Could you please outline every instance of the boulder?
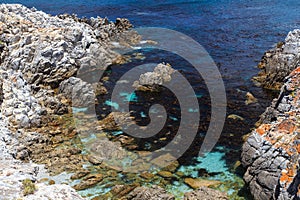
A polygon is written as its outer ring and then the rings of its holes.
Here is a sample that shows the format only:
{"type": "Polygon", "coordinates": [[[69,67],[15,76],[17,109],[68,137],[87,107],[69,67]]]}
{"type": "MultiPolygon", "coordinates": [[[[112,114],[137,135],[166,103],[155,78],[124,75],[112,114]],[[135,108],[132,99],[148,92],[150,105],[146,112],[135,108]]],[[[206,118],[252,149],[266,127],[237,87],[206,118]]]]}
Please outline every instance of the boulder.
{"type": "Polygon", "coordinates": [[[197,189],[202,187],[217,186],[221,184],[221,182],[219,181],[212,180],[208,180],[197,178],[185,178],[184,181],[187,185],[194,189],[197,189]]]}
{"type": "Polygon", "coordinates": [[[141,74],[139,80],[135,81],[133,85],[136,89],[143,91],[154,91],[159,90],[158,87],[158,86],[162,85],[167,82],[170,82],[171,80],[172,75],[175,71],[169,64],[165,64],[161,63],[162,64],[158,64],[154,69],[153,72],[147,72],[143,74],[141,74]]]}

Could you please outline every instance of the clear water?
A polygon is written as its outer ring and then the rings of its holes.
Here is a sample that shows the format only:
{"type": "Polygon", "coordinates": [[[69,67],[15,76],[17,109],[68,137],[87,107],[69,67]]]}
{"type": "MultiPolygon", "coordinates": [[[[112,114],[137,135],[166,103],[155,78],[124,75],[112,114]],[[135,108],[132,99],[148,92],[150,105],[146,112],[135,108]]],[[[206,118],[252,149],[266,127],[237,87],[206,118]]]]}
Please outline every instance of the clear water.
{"type": "MultiPolygon", "coordinates": [[[[0,3],[21,3],[44,11],[51,14],[70,13],[75,13],[79,16],[94,17],[98,15],[113,20],[118,17],[128,18],[136,27],[145,27],[150,26],[174,29],[188,35],[203,45],[220,68],[225,83],[228,99],[228,114],[236,114],[246,119],[245,121],[234,122],[227,119],[218,147],[215,151],[201,158],[196,158],[196,161],[182,163],[180,170],[192,177],[198,176],[197,170],[204,168],[209,172],[217,174],[211,178],[240,184],[241,179],[232,171],[233,163],[239,159],[242,136],[248,132],[274,96],[270,93],[254,86],[250,79],[259,72],[255,67],[265,51],[275,45],[278,41],[282,41],[290,30],[300,27],[300,2],[297,0],[275,1],[268,0],[264,1],[258,0],[149,0],[130,1],[126,0],[112,0],[108,1],[96,0],[77,1],[73,0],[58,0],[54,1],[32,0],[23,1],[13,0],[1,0],[0,3]],[[259,99],[259,104],[247,106],[243,104],[245,100],[244,93],[250,91],[259,99]],[[210,164],[217,163],[217,165],[210,164]]],[[[143,52],[149,61],[161,61],[170,62],[174,68],[184,71],[195,88],[199,87],[197,94],[198,99],[205,99],[205,92],[201,92],[201,87],[194,71],[190,71],[185,62],[164,52],[143,52]]],[[[175,182],[167,188],[174,194],[182,195],[182,191],[189,191],[188,187],[180,182],[175,182]]],[[[116,80],[129,66],[113,68],[111,82],[116,80]]],[[[137,101],[136,95],[122,94],[124,101],[137,101]]],[[[119,106],[110,101],[105,101],[102,106],[119,106]]],[[[225,190],[230,194],[234,193],[229,187],[236,189],[241,186],[230,186],[225,190]]],[[[141,110],[138,115],[144,118],[148,115],[141,110]]],[[[170,117],[174,121],[181,120],[175,114],[170,117]]],[[[209,105],[203,105],[201,112],[206,109],[209,105]]],[[[203,136],[206,131],[201,131],[198,135],[203,136]]],[[[116,135],[123,134],[116,131],[116,135]]]]}

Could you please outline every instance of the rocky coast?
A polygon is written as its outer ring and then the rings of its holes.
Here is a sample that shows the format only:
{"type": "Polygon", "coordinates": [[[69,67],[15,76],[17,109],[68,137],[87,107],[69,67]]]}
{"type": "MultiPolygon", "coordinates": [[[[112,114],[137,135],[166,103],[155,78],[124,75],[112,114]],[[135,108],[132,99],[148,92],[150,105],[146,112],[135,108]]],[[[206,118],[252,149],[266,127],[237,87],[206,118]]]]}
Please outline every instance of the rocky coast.
{"type": "Polygon", "coordinates": [[[299,159],[300,147],[299,139],[300,127],[300,99],[300,85],[299,50],[300,30],[294,30],[289,33],[284,42],[278,43],[276,47],[266,52],[258,66],[261,70],[258,77],[253,78],[263,87],[268,89],[279,90],[279,95],[266,110],[261,116],[260,120],[256,123],[257,127],[249,135],[243,147],[242,158],[242,163],[246,169],[244,179],[249,185],[251,192],[255,199],[263,200],[272,199],[300,199],[299,159]]]}
{"type": "MultiPolygon", "coordinates": [[[[92,147],[101,158],[86,153],[79,136],[89,132],[88,127],[94,127],[97,134],[103,136],[103,130],[119,130],[110,114],[96,124],[89,124],[89,116],[83,116],[83,122],[87,125],[81,130],[76,128],[76,120],[72,115],[72,107],[84,107],[98,102],[94,95],[106,94],[107,90],[101,82],[110,78],[105,77],[100,81],[90,80],[91,74],[100,70],[104,71],[111,65],[126,62],[127,58],[116,52],[114,48],[132,48],[140,43],[141,37],[132,29],[132,25],[127,19],[119,18],[113,23],[104,18],[79,18],[74,15],[64,15],[52,16],[40,11],[17,4],[0,4],[0,98],[1,102],[0,133],[0,156],[1,160],[0,169],[0,199],[85,199],[76,192],[101,184],[112,189],[103,196],[89,193],[82,196],[91,199],[175,199],[174,195],[167,192],[164,188],[171,180],[187,179],[190,186],[190,192],[184,193],[184,199],[229,199],[225,194],[207,187],[220,184],[205,180],[188,178],[180,173],[174,173],[179,164],[177,161],[156,174],[146,172],[139,175],[123,172],[118,168],[109,167],[102,163],[104,158],[123,156],[120,144],[128,144],[135,148],[128,136],[119,136],[116,141],[104,140],[96,142],[92,147]],[[120,179],[128,179],[128,185],[118,185],[114,183],[120,179]],[[151,187],[144,187],[144,183],[156,181],[151,187]],[[75,76],[79,73],[87,74],[80,79],[75,76]],[[76,97],[79,93],[84,95],[76,97]]],[[[146,74],[138,81],[136,87],[140,87],[143,82],[158,82],[167,81],[171,78],[172,70],[168,65],[159,64],[154,72],[146,74]],[[154,75],[159,76],[157,80],[151,80],[154,75]]],[[[126,116],[120,116],[116,119],[126,120],[126,116]]]]}
{"type": "MultiPolygon", "coordinates": [[[[96,96],[108,94],[103,83],[110,78],[106,76],[99,80],[90,80],[91,74],[106,70],[113,64],[119,64],[130,61],[130,57],[120,55],[116,49],[131,48],[140,45],[142,38],[132,29],[133,25],[127,19],[119,18],[112,22],[105,18],[79,18],[74,15],[65,14],[53,16],[40,11],[17,4],[0,4],[0,132],[0,199],[102,199],[155,200],[176,199],[175,195],[165,189],[172,182],[184,182],[189,191],[181,195],[185,200],[208,199],[229,199],[226,194],[210,188],[218,188],[221,182],[187,176],[177,170],[180,165],[177,161],[155,173],[145,172],[138,174],[123,171],[119,166],[108,166],[103,163],[104,159],[127,157],[121,147],[133,150],[138,148],[133,138],[125,135],[106,135],[106,131],[119,133],[120,128],[115,121],[127,123],[128,117],[118,113],[103,114],[102,119],[95,123],[90,121],[90,116],[78,113],[84,126],[79,130],[71,108],[98,104],[96,96]],[[94,141],[90,147],[96,154],[88,154],[81,137],[90,133],[90,126],[99,140],[94,141]],[[95,190],[102,194],[92,195],[95,190]],[[76,77],[80,73],[83,77],[76,77]]],[[[254,199],[300,199],[300,182],[299,165],[300,143],[300,67],[300,30],[294,30],[289,33],[284,42],[280,42],[272,49],[266,52],[258,66],[261,70],[258,76],[253,78],[256,84],[267,89],[277,90],[279,95],[261,116],[256,128],[249,134],[243,146],[241,160],[246,172],[243,177],[249,187],[254,199]]],[[[171,80],[173,69],[169,64],[159,64],[153,71],[145,73],[133,84],[134,88],[143,92],[159,92],[160,85],[171,80]]],[[[257,101],[252,95],[247,93],[252,103],[257,101]]],[[[170,155],[159,159],[171,159],[170,155]]],[[[141,156],[148,153],[140,152],[141,156]]]]}

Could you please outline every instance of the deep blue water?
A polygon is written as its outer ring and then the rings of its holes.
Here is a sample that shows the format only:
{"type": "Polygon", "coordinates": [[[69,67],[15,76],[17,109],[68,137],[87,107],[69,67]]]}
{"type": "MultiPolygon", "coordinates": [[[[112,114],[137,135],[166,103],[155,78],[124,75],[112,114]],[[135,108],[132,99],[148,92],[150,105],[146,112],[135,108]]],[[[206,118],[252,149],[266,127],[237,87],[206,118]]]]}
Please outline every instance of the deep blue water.
{"type": "MultiPolygon", "coordinates": [[[[300,27],[300,1],[296,0],[277,1],[245,0],[192,0],[188,1],[178,0],[141,0],[137,1],[119,0],[109,0],[111,1],[95,0],[78,1],[72,0],[57,0],[53,1],[33,0],[24,1],[12,0],[1,1],[3,3],[21,3],[29,7],[33,7],[51,14],[71,13],[75,13],[79,16],[93,17],[97,16],[106,17],[113,21],[118,17],[124,17],[129,19],[135,27],[162,27],[176,30],[188,35],[203,45],[218,65],[223,76],[227,93],[228,101],[228,114],[237,114],[245,118],[245,121],[236,123],[231,121],[226,121],[225,127],[219,145],[229,147],[238,151],[229,151],[226,155],[225,161],[230,164],[235,160],[239,159],[239,149],[242,143],[241,137],[248,132],[274,96],[268,92],[254,86],[250,78],[258,73],[258,69],[255,67],[265,51],[269,49],[279,41],[283,41],[288,32],[293,29],[300,27]],[[239,93],[237,89],[244,91],[251,91],[259,100],[259,104],[247,106],[243,103],[245,102],[244,93],[239,93]]],[[[152,52],[146,57],[151,61],[158,60],[169,62],[175,67],[184,70],[186,63],[177,58],[172,58],[169,54],[162,52],[156,54],[152,52]]],[[[197,78],[193,77],[193,70],[188,75],[193,85],[197,86],[198,82],[197,78]]],[[[117,71],[115,77],[122,72],[122,69],[117,71]]],[[[219,158],[220,155],[210,154],[219,158]]]]}

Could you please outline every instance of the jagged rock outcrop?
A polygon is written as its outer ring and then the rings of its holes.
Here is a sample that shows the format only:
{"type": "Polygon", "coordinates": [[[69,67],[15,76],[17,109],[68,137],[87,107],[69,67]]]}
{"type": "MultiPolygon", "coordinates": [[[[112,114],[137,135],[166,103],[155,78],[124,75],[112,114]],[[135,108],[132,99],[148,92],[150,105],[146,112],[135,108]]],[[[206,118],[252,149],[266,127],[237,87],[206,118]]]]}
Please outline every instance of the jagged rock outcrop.
{"type": "MultiPolygon", "coordinates": [[[[51,16],[35,9],[30,9],[18,4],[0,4],[0,30],[1,52],[0,79],[5,81],[4,95],[5,109],[10,110],[14,109],[12,105],[8,103],[15,94],[5,94],[7,88],[13,88],[15,84],[13,79],[7,79],[7,73],[14,74],[18,74],[18,80],[22,79],[24,83],[18,86],[18,95],[22,96],[30,94],[31,97],[37,99],[37,104],[36,108],[43,107],[48,113],[63,114],[69,111],[62,104],[61,99],[57,97],[55,91],[59,86],[61,82],[77,74],[79,68],[81,74],[87,74],[86,76],[82,75],[83,81],[88,81],[97,82],[100,80],[90,80],[91,71],[104,70],[120,56],[116,52],[112,50],[113,46],[109,43],[115,40],[120,41],[121,39],[126,46],[122,34],[126,35],[130,42],[136,42],[140,39],[134,31],[128,30],[132,26],[128,20],[119,18],[113,23],[101,18],[80,19],[73,15],[69,15],[51,16]]],[[[29,116],[25,117],[16,115],[18,127],[28,127],[38,124],[38,114],[34,117],[29,116]]],[[[24,109],[19,112],[30,112],[24,109]]]]}
{"type": "Polygon", "coordinates": [[[268,108],[262,116],[260,122],[260,126],[253,131],[243,146],[242,159],[242,163],[247,170],[244,176],[245,181],[249,184],[250,190],[255,199],[261,200],[268,199],[300,199],[300,178],[299,169],[300,141],[300,82],[300,68],[296,68],[286,79],[285,83],[282,87],[279,97],[273,101],[272,105],[268,108]]]}
{"type": "Polygon", "coordinates": [[[280,89],[284,82],[285,77],[287,77],[292,70],[299,66],[300,60],[300,45],[299,40],[300,34],[300,30],[297,29],[290,32],[287,36],[284,42],[277,43],[277,46],[270,50],[265,53],[261,61],[258,66],[261,70],[258,76],[253,78],[255,82],[256,82],[261,86],[267,89],[271,89],[280,90],[280,89]]]}

